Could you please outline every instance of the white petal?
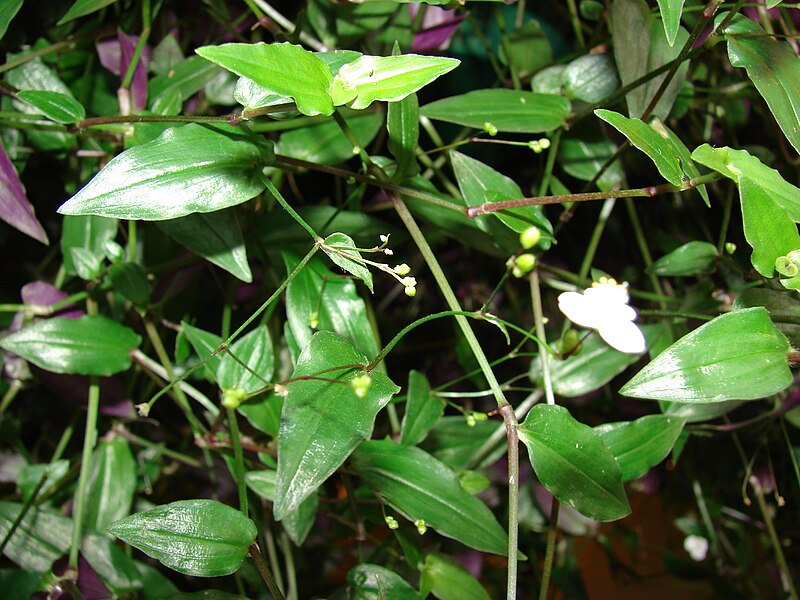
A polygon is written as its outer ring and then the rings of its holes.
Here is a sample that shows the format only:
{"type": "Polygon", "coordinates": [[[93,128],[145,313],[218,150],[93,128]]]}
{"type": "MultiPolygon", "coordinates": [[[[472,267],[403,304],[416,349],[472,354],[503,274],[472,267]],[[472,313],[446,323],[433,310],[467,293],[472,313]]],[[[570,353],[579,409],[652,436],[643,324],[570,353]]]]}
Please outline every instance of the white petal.
{"type": "Polygon", "coordinates": [[[602,315],[597,312],[595,304],[582,294],[575,292],[565,292],[560,294],[558,298],[559,308],[564,315],[571,321],[577,325],[592,328],[597,328],[604,319],[602,315]]]}
{"type": "Polygon", "coordinates": [[[598,328],[598,331],[604,341],[617,350],[621,352],[632,354],[640,354],[644,352],[646,348],[645,338],[638,326],[631,322],[627,321],[608,321],[598,328]]]}

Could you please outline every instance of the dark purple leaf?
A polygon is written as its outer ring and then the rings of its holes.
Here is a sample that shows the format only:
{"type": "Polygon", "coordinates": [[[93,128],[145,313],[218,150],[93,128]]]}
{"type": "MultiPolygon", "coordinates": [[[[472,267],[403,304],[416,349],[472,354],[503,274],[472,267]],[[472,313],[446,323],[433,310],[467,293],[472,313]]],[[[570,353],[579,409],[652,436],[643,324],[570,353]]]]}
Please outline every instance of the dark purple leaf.
{"type": "MultiPolygon", "coordinates": [[[[79,553],[78,568],[77,586],[85,600],[102,600],[114,597],[111,592],[105,585],[97,573],[87,560],[79,553]]],[[[54,562],[52,567],[53,573],[56,577],[60,578],[67,574],[68,564],[68,557],[65,556],[58,559],[54,562]]],[[[71,598],[66,592],[64,595],[57,595],[56,598],[71,598]]]]}
{"type": "MultiPolygon", "coordinates": [[[[36,281],[26,284],[21,290],[21,298],[25,304],[40,306],[50,306],[67,298],[68,294],[46,282],[40,281],[36,281]]],[[[54,316],[75,319],[84,315],[84,312],[77,307],[74,303],[69,303],[61,308],[54,316]]]]}
{"type": "MultiPolygon", "coordinates": [[[[434,6],[428,6],[423,19],[422,26],[412,42],[412,51],[417,52],[428,52],[446,49],[461,22],[467,14],[456,14],[454,10],[447,10],[434,6]]],[[[418,9],[418,5],[409,5],[409,11],[413,21],[418,9]]]]}
{"type": "MultiPolygon", "coordinates": [[[[139,36],[132,36],[118,30],[118,37],[97,43],[96,47],[101,64],[109,71],[123,79],[139,40],[139,36]]],[[[132,111],[137,112],[142,110],[146,107],[147,93],[147,76],[151,55],[151,49],[149,45],[145,45],[140,55],[130,87],[132,103],[131,107],[132,111]]]]}
{"type": "Polygon", "coordinates": [[[0,218],[20,231],[47,245],[49,241],[43,228],[36,218],[33,207],[27,199],[23,186],[16,170],[0,141],[0,218]]]}

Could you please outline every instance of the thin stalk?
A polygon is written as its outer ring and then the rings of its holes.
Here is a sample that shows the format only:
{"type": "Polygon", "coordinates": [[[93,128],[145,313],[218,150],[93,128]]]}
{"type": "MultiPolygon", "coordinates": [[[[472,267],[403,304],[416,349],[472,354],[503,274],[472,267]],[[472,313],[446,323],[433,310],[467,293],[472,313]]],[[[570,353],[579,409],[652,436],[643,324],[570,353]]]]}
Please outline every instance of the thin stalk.
{"type": "MultiPolygon", "coordinates": [[[[649,279],[654,292],[661,296],[665,295],[664,294],[663,288],[657,275],[649,270],[653,261],[647,242],[643,227],[641,225],[634,204],[630,198],[626,198],[625,203],[630,220],[636,242],[640,252],[649,279]]],[[[662,310],[666,310],[666,302],[663,301],[659,303],[662,310]]]]}
{"type": "Polygon", "coordinates": [[[545,558],[542,570],[542,578],[539,596],[539,600],[547,600],[548,589],[554,561],[556,540],[558,531],[557,526],[560,509],[560,502],[553,496],[551,505],[550,520],[550,524],[548,532],[545,558]]]}
{"type": "Polygon", "coordinates": [[[288,578],[287,589],[287,593],[289,600],[297,600],[298,596],[297,587],[296,570],[288,537],[285,532],[282,532],[280,540],[281,546],[286,562],[287,580],[288,578]]]}
{"type": "MultiPolygon", "coordinates": [[[[269,563],[271,567],[271,572],[274,573],[276,583],[279,589],[286,589],[280,567],[272,528],[267,524],[264,528],[264,537],[267,554],[269,558],[269,563]]],[[[271,510],[265,510],[265,521],[268,521],[271,517],[271,510]]]]}
{"type": "MultiPolygon", "coordinates": [[[[174,385],[181,388],[186,395],[196,401],[207,411],[215,417],[219,414],[219,409],[210,399],[201,392],[189,384],[184,381],[179,381],[174,385]]],[[[131,352],[131,358],[149,371],[155,374],[162,379],[168,382],[172,381],[165,368],[160,364],[141,352],[137,349],[131,352]]]]}
{"type": "Polygon", "coordinates": [[[607,198],[602,207],[590,239],[578,274],[581,279],[585,278],[588,274],[595,255],[607,221],[615,205],[616,198],[607,198]]]}
{"type": "Polygon", "coordinates": [[[538,192],[539,197],[545,196],[550,182],[558,149],[560,142],[560,138],[562,133],[562,129],[558,128],[552,138],[548,153],[544,173],[541,180],[538,192]]]}
{"type": "Polygon", "coordinates": [[[264,559],[257,544],[254,544],[249,547],[249,554],[253,560],[256,567],[259,573],[266,584],[272,596],[276,600],[285,600],[284,596],[278,587],[268,565],[264,559]]]}
{"type": "Polygon", "coordinates": [[[79,553],[82,537],[83,524],[88,488],[88,482],[91,469],[92,456],[96,441],[100,391],[97,377],[93,376],[90,380],[88,395],[86,425],[79,478],[74,498],[73,525],[69,557],[69,567],[77,570],[79,553]]]}
{"type": "Polygon", "coordinates": [[[226,415],[234,452],[234,475],[236,482],[238,491],[240,507],[241,512],[246,516],[248,515],[248,509],[247,490],[245,480],[244,462],[240,435],[235,408],[226,407],[226,415]]]}
{"type": "Polygon", "coordinates": [[[575,0],[567,0],[570,16],[571,24],[580,48],[583,48],[586,44],[575,0]]]}
{"type": "MultiPolygon", "coordinates": [[[[251,0],[251,2],[257,6],[269,17],[285,30],[291,33],[296,30],[295,24],[285,17],[264,0],[251,0]]],[[[314,50],[322,52],[329,50],[323,43],[305,32],[301,31],[298,35],[298,39],[314,50]]]]}
{"type": "Polygon", "coordinates": [[[22,389],[22,382],[18,379],[13,379],[8,388],[0,401],[0,416],[2,416],[5,411],[21,389],[22,389]]]}
{"type": "Polygon", "coordinates": [[[268,190],[294,220],[305,229],[316,243],[320,244],[323,240],[317,233],[288,203],[272,182],[268,177],[264,177],[263,180],[268,190]]]}
{"type": "Polygon", "coordinates": [[[516,414],[510,404],[503,404],[499,409],[503,419],[507,435],[508,455],[508,538],[508,580],[507,599],[512,600],[516,599],[516,594],[518,563],[519,503],[519,442],[517,430],[518,424],[516,414]]]}
{"type": "MultiPolygon", "coordinates": [[[[542,307],[541,292],[538,272],[538,268],[534,268],[530,276],[530,282],[531,294],[534,318],[537,336],[541,340],[546,340],[546,335],[544,324],[544,317],[542,307]]],[[[548,352],[545,352],[546,344],[540,342],[539,347],[539,352],[542,368],[544,389],[547,405],[554,405],[555,401],[550,370],[550,357],[548,352]]]]}

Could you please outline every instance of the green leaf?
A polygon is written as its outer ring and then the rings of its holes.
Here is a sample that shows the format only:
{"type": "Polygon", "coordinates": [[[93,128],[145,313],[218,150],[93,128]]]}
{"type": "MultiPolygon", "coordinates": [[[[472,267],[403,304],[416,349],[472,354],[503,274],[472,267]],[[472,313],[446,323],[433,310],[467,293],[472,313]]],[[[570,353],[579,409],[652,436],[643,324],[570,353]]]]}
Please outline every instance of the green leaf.
{"type": "Polygon", "coordinates": [[[301,113],[312,116],[318,114],[329,115],[334,111],[334,105],[328,92],[334,79],[327,66],[311,52],[304,49],[300,46],[286,42],[270,44],[261,43],[251,44],[231,43],[218,46],[205,46],[196,49],[196,53],[205,58],[240,76],[246,77],[277,94],[294,98],[297,108],[301,113]]]}
{"type": "MultiPolygon", "coordinates": [[[[735,15],[725,28],[729,60],[733,66],[746,69],[747,74],[765,101],[781,129],[796,151],[800,152],[800,59],[786,42],[773,40],[756,22],[741,15],[735,15]]],[[[725,17],[725,13],[718,16],[717,23],[725,17]]]]}
{"type": "Polygon", "coordinates": [[[90,14],[116,2],[116,0],[76,0],[65,15],[58,21],[58,26],[75,19],[90,14]]]}
{"type": "Polygon", "coordinates": [[[382,57],[365,55],[342,66],[333,80],[330,92],[334,105],[350,104],[351,108],[358,110],[365,109],[374,101],[398,102],[458,66],[461,62],[454,58],[405,54],[403,55],[382,57]]]}
{"type": "Polygon", "coordinates": [[[47,371],[62,373],[105,376],[127,370],[131,364],[129,352],[140,345],[141,338],[129,328],[103,316],[86,316],[76,319],[56,317],[34,323],[0,340],[0,347],[17,355],[47,371]]]}
{"type": "Polygon", "coordinates": [[[670,46],[674,46],[675,41],[680,25],[682,11],[685,0],[658,0],[659,7],[663,23],[666,38],[670,46]]]}
{"type": "Polygon", "coordinates": [[[489,596],[479,581],[454,559],[445,555],[435,554],[429,554],[420,568],[421,572],[420,586],[421,594],[424,598],[430,592],[440,600],[490,600],[489,596]]]}
{"type": "Polygon", "coordinates": [[[660,463],[669,453],[682,430],[685,423],[684,419],[663,415],[648,415],[631,422],[609,423],[595,427],[594,431],[598,433],[605,445],[615,457],[620,466],[623,482],[631,481],[643,475],[652,467],[660,463]]]}
{"type": "Polygon", "coordinates": [[[421,115],[428,118],[457,124],[478,129],[486,129],[488,125],[500,132],[529,133],[539,133],[554,130],[564,125],[571,111],[570,102],[562,96],[504,89],[482,89],[443,99],[423,106],[420,110],[421,115]]]}
{"type": "MultiPolygon", "coordinates": [[[[607,161],[617,150],[616,146],[604,136],[600,128],[591,127],[587,128],[582,128],[578,131],[567,132],[562,138],[558,148],[557,160],[566,173],[582,181],[591,181],[607,161]]],[[[610,167],[597,180],[598,189],[606,191],[611,190],[622,183],[624,175],[620,161],[614,161],[610,167]]]]}
{"type": "MultiPolygon", "coordinates": [[[[672,45],[663,34],[661,24],[653,17],[645,0],[616,0],[611,5],[610,20],[615,59],[623,87],[676,58],[689,37],[688,31],[679,26],[672,45]]],[[[666,72],[633,89],[626,96],[629,115],[633,117],[640,117],[666,77],[666,72]]],[[[688,71],[689,64],[686,60],[678,69],[673,79],[661,97],[652,113],[662,120],[666,119],[673,105],[688,71]]]]}
{"type": "Polygon", "coordinates": [[[633,118],[629,119],[620,114],[609,110],[600,109],[593,111],[597,116],[611,125],[621,133],[626,136],[631,143],[647,155],[654,163],[662,176],[673,185],[681,185],[683,174],[680,163],[671,146],[663,137],[644,122],[639,119],[633,118]]]}
{"type": "Polygon", "coordinates": [[[350,570],[347,575],[348,585],[348,599],[353,600],[421,600],[416,590],[401,577],[392,571],[381,566],[367,563],[362,563],[350,570]]]}
{"type": "MultiPolygon", "coordinates": [[[[463,416],[453,417],[444,416],[440,419],[430,431],[426,442],[435,458],[443,462],[453,470],[460,471],[473,464],[473,459],[478,451],[482,449],[492,435],[504,426],[490,420],[478,421],[471,426],[463,416]]],[[[481,466],[492,462],[504,454],[504,448],[499,448],[481,461],[481,466]]]]}
{"type": "Polygon", "coordinates": [[[763,164],[757,157],[750,155],[747,151],[734,149],[728,147],[714,148],[707,144],[703,144],[694,150],[691,156],[693,160],[708,167],[737,182],[741,176],[746,177],[763,189],[766,194],[787,213],[794,222],[800,222],[800,189],[786,181],[778,171],[763,164]]]}
{"type": "Polygon", "coordinates": [[[224,390],[228,389],[241,388],[247,392],[252,393],[265,387],[271,380],[274,370],[273,346],[267,326],[262,324],[232,344],[229,351],[225,353],[216,370],[216,380],[219,387],[224,390]],[[248,371],[241,363],[248,366],[248,371]]]}
{"type": "Polygon", "coordinates": [[[401,101],[389,103],[387,110],[387,120],[386,124],[388,136],[387,145],[389,150],[396,160],[396,169],[392,177],[397,181],[401,181],[407,177],[415,176],[420,171],[416,158],[416,152],[419,136],[419,107],[417,94],[410,94],[401,101]]]}
{"type": "MultiPolygon", "coordinates": [[[[277,153],[317,164],[332,165],[341,163],[352,158],[354,154],[353,146],[335,120],[312,125],[284,133],[277,144],[276,149],[277,153]]],[[[357,113],[346,116],[346,121],[359,145],[364,148],[375,138],[382,125],[382,116],[377,113],[357,113]]]]}
{"type": "Polygon", "coordinates": [[[184,574],[203,577],[215,577],[230,574],[238,570],[257,534],[257,529],[254,523],[239,511],[217,501],[197,499],[174,502],[132,515],[110,525],[107,530],[118,538],[172,569],[184,574]]]}
{"type": "Polygon", "coordinates": [[[788,341],[772,322],[766,309],[760,307],[735,311],[719,316],[683,337],[655,358],[620,390],[621,394],[634,397],[686,403],[701,403],[758,399],[779,392],[792,383],[792,375],[787,362],[787,354],[790,348],[788,341]]]}
{"type": "MultiPolygon", "coordinates": [[[[691,179],[697,178],[701,175],[691,158],[690,152],[682,140],[655,116],[649,123],[650,127],[660,134],[663,139],[668,143],[679,162],[685,177],[691,179]]],[[[701,185],[696,188],[706,205],[710,207],[710,199],[705,185],[701,185]]]]}
{"type": "Polygon", "coordinates": [[[174,109],[166,112],[170,114],[179,114],[182,103],[198,92],[210,81],[222,71],[218,66],[198,56],[191,56],[172,66],[166,71],[150,80],[148,87],[150,109],[159,114],[164,114],[157,109],[158,105],[175,104],[174,109]]]}
{"type": "Polygon", "coordinates": [[[561,502],[573,508],[585,516],[600,521],[612,521],[627,516],[631,512],[622,482],[620,468],[615,459],[598,434],[589,427],[575,420],[566,408],[559,405],[535,405],[522,424],[518,427],[519,437],[527,446],[530,460],[539,481],[561,502]]]}
{"type": "Polygon", "coordinates": [[[281,520],[293,511],[333,473],[359,444],[370,436],[376,415],[399,389],[382,373],[370,372],[371,384],[363,398],[358,397],[350,382],[356,377],[365,375],[362,365],[366,365],[367,359],[348,342],[332,332],[321,331],[313,335],[299,357],[284,402],[278,446],[278,458],[276,500],[273,508],[276,520],[281,520]]]}
{"type": "Polygon", "coordinates": [[[780,4],[783,0],[766,0],[766,7],[769,9],[773,8],[780,4]]]}
{"type": "Polygon", "coordinates": [[[324,243],[321,247],[331,260],[344,271],[363,281],[371,292],[374,293],[373,281],[372,274],[366,265],[358,260],[362,257],[351,237],[338,232],[332,234],[325,238],[324,243]],[[356,259],[347,258],[353,255],[356,259]]]}
{"type": "MultiPolygon", "coordinates": [[[[376,356],[380,349],[373,329],[368,317],[364,301],[358,296],[355,284],[350,279],[338,277],[318,260],[312,259],[287,287],[286,295],[287,323],[297,345],[301,349],[307,345],[315,330],[309,325],[315,312],[318,323],[316,330],[323,331],[333,331],[351,343],[359,353],[372,357],[376,356]]],[[[299,262],[299,258],[285,252],[284,259],[288,273],[292,271],[299,262]]]]}
{"type": "Polygon", "coordinates": [[[259,397],[258,399],[251,399],[237,408],[238,412],[243,415],[254,428],[265,433],[274,438],[277,438],[279,429],[282,406],[282,398],[276,394],[272,393],[268,393],[259,397]]]}
{"type": "Polygon", "coordinates": [[[657,260],[648,268],[646,272],[661,276],[690,276],[714,272],[716,266],[716,262],[719,256],[716,247],[708,242],[694,241],[682,245],[657,260]]]}
{"type": "Polygon", "coordinates": [[[255,137],[230,132],[234,128],[212,128],[195,123],[167,130],[154,141],[129,149],[116,157],[74,196],[60,207],[58,213],[70,215],[96,215],[136,220],[167,220],[195,213],[211,212],[239,204],[252,198],[264,190],[261,169],[273,160],[272,146],[255,137]]]}
{"type": "Polygon", "coordinates": [[[425,375],[413,369],[409,374],[408,392],[406,402],[406,407],[401,426],[401,435],[400,440],[402,444],[413,446],[419,444],[427,435],[429,431],[442,416],[445,408],[443,401],[430,393],[430,387],[425,375]]]}
{"type": "Polygon", "coordinates": [[[800,347],[800,302],[797,295],[771,289],[761,288],[746,288],[734,299],[733,308],[737,310],[745,308],[762,306],[767,309],[772,320],[781,332],[788,337],[793,346],[800,347]]]}
{"type": "MultiPolygon", "coordinates": [[[[301,546],[313,526],[319,503],[318,494],[313,494],[302,502],[298,508],[287,515],[281,523],[290,538],[297,546],[301,546]]],[[[245,480],[248,487],[261,497],[271,502],[275,500],[276,471],[268,469],[259,471],[250,471],[245,474],[245,480]]]]}
{"type": "Polygon", "coordinates": [[[47,492],[52,490],[67,473],[69,469],[69,461],[63,459],[51,463],[35,464],[29,464],[22,468],[19,472],[16,483],[22,494],[22,499],[26,502],[32,498],[35,491],[44,496],[47,492]],[[43,476],[48,477],[41,489],[36,490],[43,476]]]}
{"type": "Polygon", "coordinates": [[[81,554],[110,589],[120,595],[125,592],[132,592],[143,587],[136,563],[114,539],[107,535],[88,534],[83,536],[81,543],[81,554]]]}
{"type": "Polygon", "coordinates": [[[234,209],[226,209],[209,213],[197,213],[178,218],[157,222],[158,226],[176,241],[195,253],[247,283],[252,282],[252,274],[248,263],[245,245],[234,209]]]}
{"type": "MultiPolygon", "coordinates": [[[[63,554],[69,546],[72,528],[72,520],[34,506],[26,514],[15,530],[4,549],[3,554],[24,570],[42,573],[50,571],[53,562],[63,554]]],[[[23,504],[8,502],[0,502],[0,536],[6,537],[23,509],[23,504]]]]}
{"type": "Polygon", "coordinates": [[[620,87],[620,80],[611,53],[589,54],[580,57],[571,62],[562,72],[561,79],[565,95],[572,100],[578,100],[589,103],[597,103],[611,95],[620,87]]]}
{"type": "Polygon", "coordinates": [[[365,442],[354,452],[351,464],[358,474],[389,504],[411,521],[422,520],[440,534],[457,540],[466,545],[479,550],[501,555],[507,555],[507,535],[487,506],[477,498],[464,491],[455,472],[423,450],[386,440],[365,442]]]}
{"type": "Polygon", "coordinates": [[[214,355],[223,341],[221,337],[214,334],[195,327],[185,322],[181,322],[181,331],[186,336],[199,359],[202,361],[209,360],[205,364],[204,371],[207,378],[211,381],[216,382],[216,374],[223,357],[222,353],[214,355]]]}
{"type": "Polygon", "coordinates": [[[111,265],[108,270],[108,278],[115,290],[128,300],[138,307],[145,307],[149,301],[151,290],[151,285],[143,268],[139,265],[135,263],[126,262],[111,265]]]}
{"type": "Polygon", "coordinates": [[[16,15],[23,4],[23,0],[3,0],[0,4],[0,40],[4,37],[10,23],[16,15]]]}
{"type": "Polygon", "coordinates": [[[68,274],[76,274],[76,269],[72,257],[72,248],[81,248],[89,251],[101,261],[106,255],[106,245],[117,236],[117,220],[94,216],[67,216],[63,218],[62,232],[60,246],[64,268],[68,274]]]}
{"type": "Polygon", "coordinates": [[[110,440],[101,442],[93,455],[89,484],[90,493],[87,498],[84,520],[85,525],[92,532],[105,533],[105,528],[111,523],[129,515],[137,485],[137,464],[127,440],[119,436],[110,440]]]}
{"type": "Polygon", "coordinates": [[[57,92],[41,90],[24,90],[17,93],[17,98],[29,104],[38,110],[47,118],[58,123],[67,124],[72,124],[81,121],[85,116],[85,109],[78,101],[71,96],[57,92]]]}

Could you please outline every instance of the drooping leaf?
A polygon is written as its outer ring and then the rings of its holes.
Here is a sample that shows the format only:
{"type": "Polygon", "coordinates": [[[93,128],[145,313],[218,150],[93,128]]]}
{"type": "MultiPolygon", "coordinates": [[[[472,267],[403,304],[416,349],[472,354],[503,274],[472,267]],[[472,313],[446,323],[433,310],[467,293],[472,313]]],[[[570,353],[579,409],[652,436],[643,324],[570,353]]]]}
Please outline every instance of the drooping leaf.
{"type": "Polygon", "coordinates": [[[238,570],[257,534],[257,529],[254,523],[239,511],[217,501],[199,499],[178,501],[131,515],[110,525],[107,530],[121,540],[136,548],[170,568],[184,574],[203,577],[215,577],[229,574],[238,570]]]}
{"type": "MultiPolygon", "coordinates": [[[[782,41],[777,41],[770,37],[755,21],[737,13],[725,28],[729,60],[733,66],[746,69],[747,74],[765,101],[781,129],[796,151],[800,152],[800,59],[790,45],[782,41]]],[[[717,23],[726,18],[727,12],[718,16],[717,23]]]]}
{"type": "Polygon", "coordinates": [[[225,209],[211,213],[197,213],[158,222],[159,227],[179,243],[214,264],[222,268],[246,283],[252,282],[252,274],[248,263],[245,244],[234,209],[225,209]]]}
{"type": "Polygon", "coordinates": [[[500,132],[531,133],[539,133],[553,130],[564,125],[570,113],[570,102],[562,96],[504,89],[482,89],[436,101],[420,108],[420,114],[428,118],[457,124],[479,129],[495,129],[500,132]]]}
{"type": "Polygon", "coordinates": [[[347,575],[348,585],[348,597],[352,600],[420,600],[420,596],[414,588],[401,577],[392,571],[381,566],[367,563],[362,563],[350,570],[347,575]]]}
{"type": "Polygon", "coordinates": [[[293,511],[335,471],[358,445],[370,436],[376,415],[399,389],[384,374],[373,372],[367,374],[372,381],[363,397],[359,397],[351,384],[353,378],[366,376],[363,366],[368,360],[348,342],[334,333],[327,331],[321,331],[313,335],[299,357],[284,402],[278,448],[278,465],[274,513],[277,520],[281,520],[293,511]]]}
{"type": "Polygon", "coordinates": [[[253,44],[230,43],[217,46],[205,46],[196,49],[197,54],[240,76],[247,77],[262,86],[280,95],[294,98],[297,108],[301,113],[312,116],[318,114],[329,115],[335,108],[328,91],[334,79],[327,66],[311,52],[304,49],[300,46],[286,42],[270,44],[261,43],[253,44]]]}
{"type": "Polygon", "coordinates": [[[16,15],[23,4],[23,0],[5,0],[0,3],[0,40],[4,37],[10,23],[16,15]]]}
{"type": "MultiPolygon", "coordinates": [[[[352,158],[354,154],[354,149],[352,144],[343,133],[341,127],[334,121],[328,121],[285,132],[281,137],[276,146],[277,153],[313,163],[327,165],[335,165],[352,158]]],[[[382,118],[380,114],[374,113],[359,113],[348,115],[345,119],[359,145],[365,148],[375,137],[382,126],[382,118]]]]}
{"type": "Polygon", "coordinates": [[[674,185],[680,185],[683,177],[681,166],[670,145],[663,137],[644,122],[639,119],[633,118],[629,119],[620,114],[609,110],[599,109],[594,111],[597,116],[611,125],[626,137],[637,148],[643,152],[653,161],[660,173],[666,180],[674,185]]]}
{"type": "Polygon", "coordinates": [[[454,58],[408,54],[382,57],[365,55],[342,66],[333,80],[330,93],[335,106],[350,103],[351,108],[358,110],[365,109],[374,101],[396,102],[415,92],[458,66],[461,62],[454,58]]]}
{"type": "Polygon", "coordinates": [[[195,213],[212,212],[245,202],[263,190],[261,169],[273,160],[272,146],[257,138],[234,133],[232,128],[210,128],[195,123],[167,130],[154,141],[129,149],[116,157],[74,196],[59,208],[60,213],[70,215],[96,215],[135,220],[167,220],[195,213]]]}
{"type": "Polygon", "coordinates": [[[234,342],[228,352],[224,354],[216,371],[216,382],[222,390],[240,388],[252,393],[266,386],[271,380],[274,370],[273,346],[267,326],[263,324],[234,342]],[[242,365],[247,365],[249,370],[242,365]]]}
{"type": "Polygon", "coordinates": [[[329,235],[325,240],[325,245],[321,247],[334,264],[338,266],[346,272],[363,281],[370,291],[374,293],[372,274],[368,267],[363,263],[358,260],[361,256],[352,238],[342,233],[338,232],[329,235]],[[357,257],[352,259],[347,256],[352,256],[357,257]]]}
{"type": "Polygon", "coordinates": [[[606,447],[611,451],[620,466],[623,482],[631,481],[645,474],[649,469],[662,461],[670,452],[685,423],[684,419],[663,415],[648,415],[630,422],[608,423],[595,427],[594,431],[598,433],[606,447]]]}
{"type": "Polygon", "coordinates": [[[23,186],[16,169],[7,154],[0,139],[0,219],[29,236],[45,244],[49,244],[47,235],[42,226],[37,219],[33,207],[28,200],[23,186]]]}
{"type": "MultiPolygon", "coordinates": [[[[685,177],[691,179],[699,178],[701,174],[692,160],[690,152],[682,140],[659,119],[655,116],[649,123],[650,127],[658,133],[667,143],[678,160],[685,177]]],[[[701,196],[705,204],[710,207],[710,199],[705,185],[699,185],[696,189],[701,196]]]]}
{"type": "Polygon", "coordinates": [[[59,20],[58,25],[62,25],[65,23],[80,17],[88,15],[114,3],[117,0],[76,0],[65,15],[59,20]]]}
{"type": "Polygon", "coordinates": [[[685,0],[658,0],[659,7],[661,15],[666,38],[670,46],[673,46],[679,29],[682,11],[685,0]]]}
{"type": "Polygon", "coordinates": [[[52,372],[104,376],[127,370],[131,363],[128,353],[139,345],[141,338],[129,328],[104,316],[86,316],[76,319],[56,317],[31,324],[1,339],[0,347],[16,354],[41,368],[52,372]]]}
{"type": "Polygon", "coordinates": [[[430,387],[425,375],[413,369],[409,374],[409,380],[406,407],[401,426],[401,436],[400,440],[402,444],[413,446],[419,444],[427,435],[429,431],[443,415],[444,409],[444,402],[430,393],[430,387]]]}
{"type": "Polygon", "coordinates": [[[365,481],[389,504],[411,521],[424,520],[426,525],[446,537],[450,537],[476,549],[502,555],[507,554],[507,535],[487,506],[477,498],[464,491],[455,472],[423,450],[388,440],[364,442],[353,454],[352,466],[365,481]]]}
{"type": "Polygon", "coordinates": [[[71,96],[57,92],[41,90],[24,90],[17,93],[17,98],[29,104],[40,111],[47,118],[58,123],[67,124],[72,124],[81,121],[85,116],[85,109],[78,101],[71,96]]]}
{"type": "Polygon", "coordinates": [[[646,271],[661,276],[690,276],[713,272],[719,255],[715,246],[707,242],[693,241],[682,245],[655,261],[646,271]]]}
{"type": "Polygon", "coordinates": [[[129,515],[137,485],[137,464],[127,440],[118,436],[108,441],[102,441],[94,453],[89,482],[89,492],[85,510],[84,522],[88,530],[99,533],[105,533],[105,528],[113,522],[129,515]]]}
{"type": "Polygon", "coordinates": [[[719,316],[683,337],[654,359],[620,390],[621,394],[634,397],[686,403],[702,403],[757,399],[776,393],[791,384],[792,376],[786,357],[790,347],[787,339],[773,324],[766,309],[759,307],[735,311],[719,316]]]}
{"type": "Polygon", "coordinates": [[[387,119],[386,123],[388,136],[387,145],[389,150],[396,160],[396,168],[393,179],[400,181],[408,177],[416,175],[419,170],[416,158],[416,151],[419,135],[419,106],[417,94],[410,94],[401,101],[389,103],[387,109],[387,119]]]}
{"type": "MultiPolygon", "coordinates": [[[[38,507],[31,507],[6,545],[4,555],[25,570],[41,573],[49,571],[53,562],[65,552],[69,546],[72,528],[72,519],[52,513],[38,507]]],[[[6,538],[24,506],[20,503],[0,502],[0,536],[6,538]]]]}
{"type": "Polygon", "coordinates": [[[530,460],[539,481],[561,502],[573,508],[585,516],[600,521],[612,521],[628,515],[631,511],[623,487],[620,468],[613,455],[604,444],[600,436],[589,427],[575,420],[566,408],[559,405],[535,405],[522,424],[518,428],[520,440],[527,446],[530,460]]]}
{"type": "Polygon", "coordinates": [[[429,554],[421,566],[420,590],[423,597],[430,593],[440,600],[490,600],[489,596],[478,580],[460,564],[454,559],[448,556],[437,554],[429,554]]]}

